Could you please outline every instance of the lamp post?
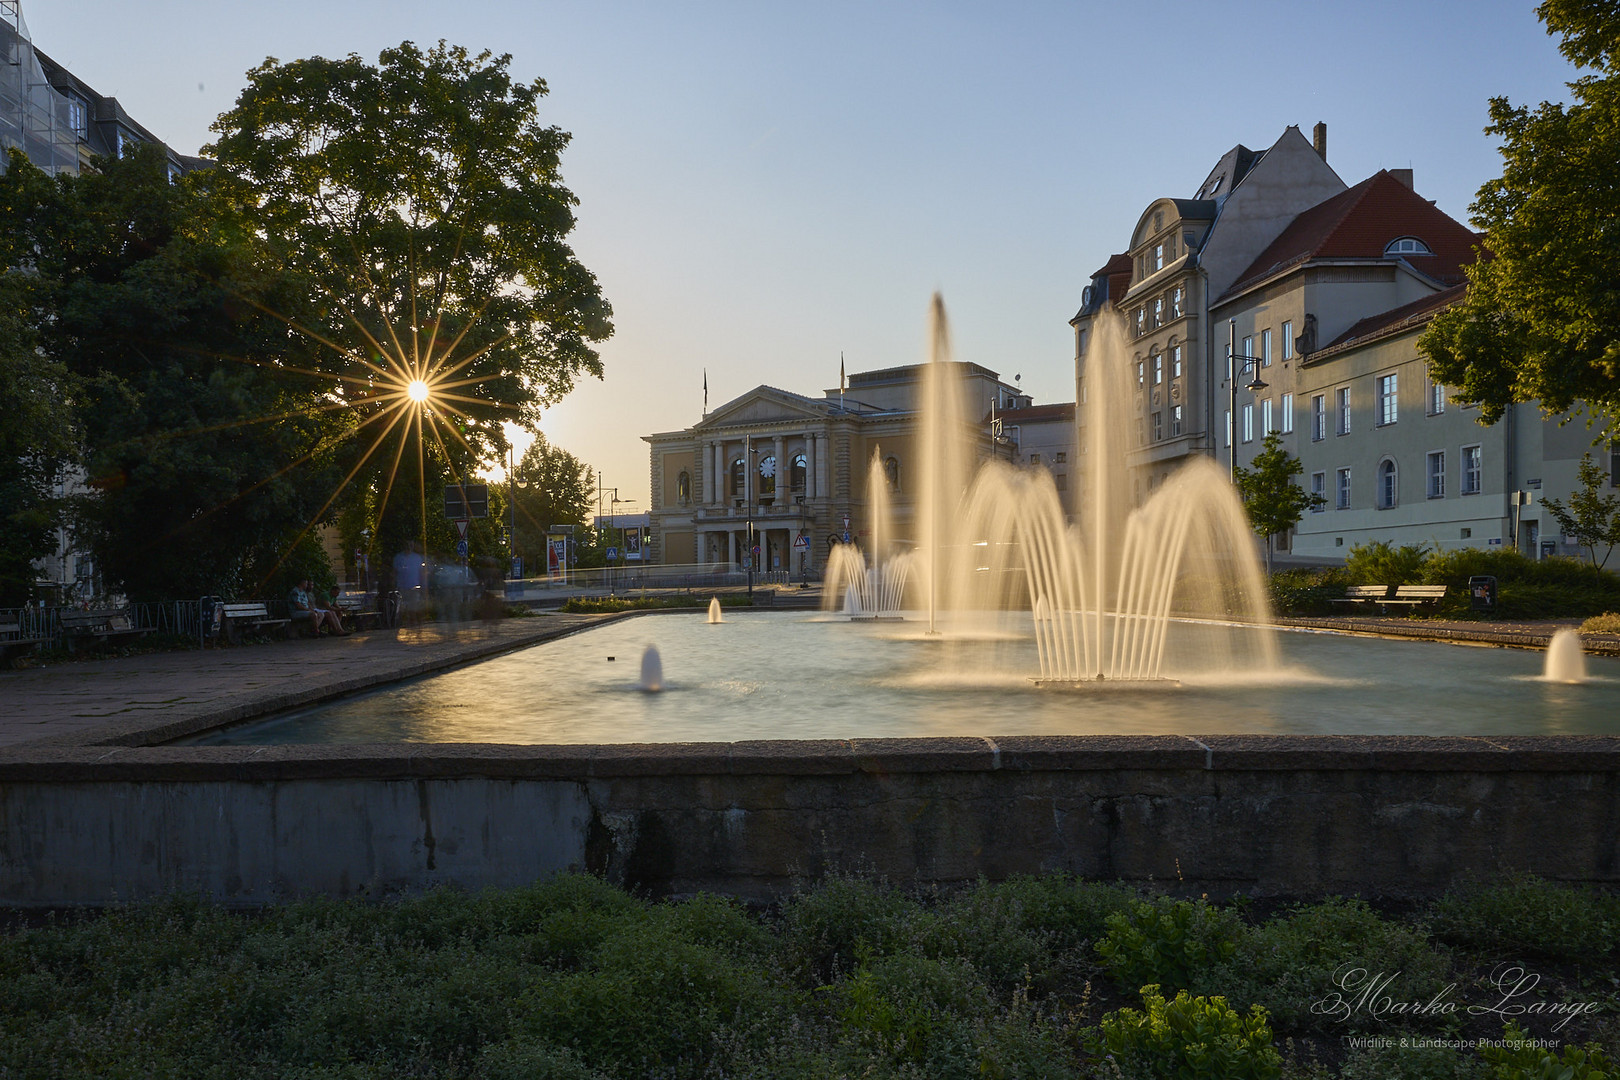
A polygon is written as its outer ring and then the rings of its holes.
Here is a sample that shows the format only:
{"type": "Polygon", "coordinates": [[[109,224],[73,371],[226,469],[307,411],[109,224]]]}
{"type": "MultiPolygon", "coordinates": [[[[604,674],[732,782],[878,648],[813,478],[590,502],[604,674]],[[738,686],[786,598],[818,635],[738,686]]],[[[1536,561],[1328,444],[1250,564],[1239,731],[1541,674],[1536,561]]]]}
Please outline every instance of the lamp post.
{"type": "Polygon", "coordinates": [[[748,575],[747,593],[750,607],[753,601],[754,566],[752,517],[754,508],[755,460],[757,449],[752,446],[751,435],[746,437],[746,453],[745,457],[747,474],[745,478],[746,511],[745,532],[745,549],[744,556],[748,575]]]}
{"type": "MultiPolygon", "coordinates": [[[[606,582],[610,596],[613,595],[612,560],[605,558],[605,531],[600,525],[600,510],[599,512],[599,547],[604,548],[604,570],[606,582]]],[[[599,484],[599,508],[602,495],[610,491],[612,495],[608,503],[611,517],[616,517],[616,505],[622,501],[618,496],[618,488],[602,489],[599,484]]]]}
{"type": "Polygon", "coordinates": [[[1267,388],[1267,384],[1260,378],[1259,371],[1262,359],[1251,356],[1236,354],[1235,318],[1229,320],[1229,375],[1231,407],[1229,415],[1230,467],[1231,478],[1235,486],[1237,477],[1237,449],[1238,445],[1237,416],[1238,380],[1253,367],[1255,377],[1244,387],[1253,394],[1267,388]]]}

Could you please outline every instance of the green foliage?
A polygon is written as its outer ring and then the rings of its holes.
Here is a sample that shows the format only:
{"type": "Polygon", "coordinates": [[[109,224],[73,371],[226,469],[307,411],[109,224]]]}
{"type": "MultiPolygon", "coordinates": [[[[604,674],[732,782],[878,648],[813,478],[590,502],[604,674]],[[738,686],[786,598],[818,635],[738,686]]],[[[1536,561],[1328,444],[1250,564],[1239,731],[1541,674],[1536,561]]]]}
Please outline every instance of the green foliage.
{"type": "Polygon", "coordinates": [[[1620,236],[1605,225],[1620,216],[1620,187],[1611,164],[1620,157],[1620,75],[1613,46],[1620,32],[1613,4],[1582,0],[1547,0],[1538,10],[1551,32],[1562,34],[1565,55],[1598,70],[1570,84],[1570,103],[1514,107],[1504,96],[1491,99],[1488,134],[1501,139],[1502,176],[1483,185],[1470,209],[1492,257],[1469,265],[1466,297],[1437,316],[1418,342],[1434,377],[1460,389],[1462,399],[1481,403],[1481,421],[1495,423],[1510,402],[1539,400],[1545,409],[1559,413],[1582,401],[1597,413],[1620,410],[1620,294],[1608,286],[1620,257],[1620,236]]]}
{"type": "Polygon", "coordinates": [[[1606,612],[1600,615],[1595,615],[1583,621],[1579,629],[1582,633],[1605,634],[1620,634],[1620,613],[1606,612]]]}
{"type": "Polygon", "coordinates": [[[1384,541],[1371,541],[1352,548],[1346,557],[1346,568],[1351,584],[1377,584],[1396,585],[1417,583],[1422,579],[1429,552],[1426,545],[1406,545],[1396,548],[1384,541]]]}
{"type": "Polygon", "coordinates": [[[1620,901],[1582,889],[1548,882],[1529,875],[1446,895],[1435,907],[1433,929],[1439,939],[1481,950],[1508,954],[1514,957],[1538,957],[1570,961],[1599,958],[1612,953],[1620,936],[1620,901]]]}
{"type": "MultiPolygon", "coordinates": [[[[618,598],[572,596],[559,607],[560,612],[582,614],[619,612],[628,610],[697,609],[707,608],[711,597],[693,593],[675,595],[658,595],[618,598]]],[[[727,593],[719,596],[723,608],[751,607],[747,593],[727,593]]]]}
{"type": "Polygon", "coordinates": [[[1145,1012],[1127,1008],[1103,1017],[1100,1036],[1087,1046],[1092,1053],[1112,1056],[1126,1077],[1141,1077],[1156,1080],[1274,1080],[1281,1075],[1281,1056],[1272,1044],[1272,1036],[1263,1007],[1255,1006],[1245,1015],[1233,1011],[1222,997],[1190,997],[1183,989],[1173,1001],[1166,1001],[1155,984],[1141,988],[1145,1012]]]}
{"type": "Polygon", "coordinates": [[[1268,432],[1264,439],[1262,449],[1252,460],[1250,468],[1238,467],[1234,470],[1235,482],[1254,531],[1267,540],[1268,563],[1273,537],[1297,525],[1305,512],[1324,503],[1321,496],[1306,492],[1292,480],[1304,470],[1302,464],[1282,447],[1282,435],[1276,432],[1268,432]]]}
{"type": "Polygon", "coordinates": [[[1343,596],[1350,581],[1347,570],[1335,568],[1294,568],[1276,571],[1270,576],[1269,587],[1272,609],[1279,614],[1300,616],[1342,614],[1332,600],[1343,596]]]}
{"type": "Polygon", "coordinates": [[[1245,930],[1235,913],[1209,904],[1206,900],[1188,901],[1162,897],[1135,903],[1129,911],[1106,917],[1107,934],[1096,944],[1096,951],[1106,960],[1110,974],[1121,987],[1140,986],[1148,982],[1179,989],[1202,985],[1210,970],[1233,958],[1245,930]]]}
{"type": "Polygon", "coordinates": [[[1556,1055],[1551,1049],[1527,1044],[1533,1040],[1527,1032],[1511,1022],[1504,1027],[1503,1046],[1481,1045],[1479,1053],[1493,1068],[1496,1080],[1608,1080],[1615,1075],[1615,1065],[1598,1045],[1584,1047],[1566,1046],[1556,1055]]]}
{"type": "Polygon", "coordinates": [[[595,476],[589,466],[565,450],[550,444],[542,434],[536,432],[534,440],[514,469],[519,486],[516,493],[517,521],[516,551],[525,556],[528,566],[543,566],[547,529],[556,524],[574,524],[577,534],[582,532],[586,516],[594,507],[596,492],[595,476]]]}
{"type": "Polygon", "coordinates": [[[813,891],[794,895],[783,910],[782,923],[784,945],[791,970],[819,984],[831,982],[855,970],[859,963],[900,951],[913,941],[920,913],[916,906],[892,887],[853,877],[833,876],[822,881],[813,891]]]}
{"type": "Polygon", "coordinates": [[[1451,586],[1443,612],[1455,615],[1468,615],[1467,579],[1473,575],[1489,575],[1498,578],[1499,596],[1494,618],[1549,618],[1593,615],[1620,606],[1620,578],[1580,560],[1560,557],[1535,560],[1512,548],[1498,550],[1469,548],[1431,554],[1423,572],[1424,583],[1451,586]]]}
{"type": "Polygon", "coordinates": [[[1338,1080],[1486,1080],[1490,1072],[1477,1057],[1465,1054],[1450,1046],[1419,1043],[1415,1045],[1401,1045],[1401,1033],[1384,1027],[1379,1045],[1368,1047],[1352,1047],[1341,1067],[1338,1080]]]}
{"type": "Polygon", "coordinates": [[[1608,485],[1609,477],[1595,462],[1590,453],[1585,453],[1578,467],[1580,487],[1572,493],[1567,506],[1560,500],[1549,498],[1544,500],[1544,505],[1560,526],[1563,533],[1588,549],[1593,567],[1604,568],[1614,546],[1620,543],[1620,495],[1603,495],[1603,491],[1608,485]],[[1600,560],[1597,552],[1601,546],[1603,554],[1600,560]]]}
{"type": "Polygon", "coordinates": [[[1401,1000],[1431,1001],[1447,986],[1450,958],[1430,946],[1424,928],[1385,920],[1361,900],[1332,899],[1318,904],[1298,906],[1259,926],[1241,938],[1233,959],[1220,969],[1203,975],[1194,989],[1217,990],[1236,1003],[1264,1002],[1276,1028],[1290,1032],[1380,1030],[1387,1027],[1388,1019],[1359,1012],[1340,1017],[1318,1005],[1334,992],[1355,998],[1342,981],[1356,983],[1366,974],[1392,976],[1388,991],[1401,1000]]]}

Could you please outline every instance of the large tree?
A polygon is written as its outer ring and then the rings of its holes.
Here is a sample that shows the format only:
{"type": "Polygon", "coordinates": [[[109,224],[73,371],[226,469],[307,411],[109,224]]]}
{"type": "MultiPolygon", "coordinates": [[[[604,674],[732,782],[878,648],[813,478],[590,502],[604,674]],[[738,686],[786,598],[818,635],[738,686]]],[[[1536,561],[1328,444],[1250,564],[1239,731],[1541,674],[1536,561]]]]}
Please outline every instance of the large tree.
{"type": "Polygon", "coordinates": [[[560,155],[570,136],[538,118],[545,82],[515,83],[508,71],[510,58],[440,45],[425,51],[408,42],[384,51],[374,66],[357,57],[267,62],[253,72],[235,107],[216,122],[217,142],[208,149],[250,210],[255,228],[319,298],[298,331],[321,344],[312,365],[335,380],[335,393],[352,406],[359,429],[345,463],[354,493],[378,518],[371,534],[381,546],[424,533],[441,485],[468,480],[501,447],[501,421],[532,421],[582,375],[601,375],[594,344],[611,335],[611,308],[567,244],[577,200],[560,180],[560,155]]]}
{"type": "Polygon", "coordinates": [[[1611,0],[1547,0],[1537,9],[1550,33],[1562,35],[1562,53],[1592,71],[1570,84],[1570,104],[1543,103],[1535,109],[1512,105],[1504,96],[1491,99],[1488,133],[1502,138],[1503,175],[1483,185],[1470,209],[1476,224],[1485,230],[1485,257],[1469,266],[1465,299],[1436,317],[1418,343],[1435,377],[1458,388],[1463,399],[1480,403],[1482,422],[1495,422],[1511,402],[1538,400],[1553,413],[1584,402],[1598,412],[1620,413],[1620,291],[1614,284],[1620,261],[1620,61],[1620,12],[1611,0]]]}
{"type": "Polygon", "coordinates": [[[596,487],[594,474],[588,465],[569,452],[548,442],[543,434],[536,433],[534,441],[518,463],[514,473],[518,486],[516,490],[516,535],[513,546],[515,553],[524,555],[531,565],[544,554],[546,533],[553,525],[566,524],[581,527],[594,507],[596,487]]]}
{"type": "Polygon", "coordinates": [[[264,259],[264,248],[203,171],[173,183],[157,147],[139,147],[78,176],[48,177],[15,154],[0,184],[0,261],[25,268],[27,310],[19,316],[37,339],[45,369],[34,368],[71,407],[83,445],[75,448],[90,491],[78,500],[75,532],[94,554],[106,588],[140,599],[165,599],[212,592],[241,597],[279,587],[269,583],[334,483],[321,444],[348,422],[330,408],[329,384],[292,370],[305,342],[262,309],[297,310],[302,293],[264,259]]]}

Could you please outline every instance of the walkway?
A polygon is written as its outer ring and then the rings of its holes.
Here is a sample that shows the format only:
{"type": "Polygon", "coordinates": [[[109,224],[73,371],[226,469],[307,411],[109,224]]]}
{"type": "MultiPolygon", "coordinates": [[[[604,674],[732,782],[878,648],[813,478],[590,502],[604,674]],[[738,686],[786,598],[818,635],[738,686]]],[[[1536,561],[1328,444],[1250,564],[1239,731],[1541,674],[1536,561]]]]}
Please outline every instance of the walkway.
{"type": "MultiPolygon", "coordinates": [[[[1283,617],[1276,620],[1281,625],[1398,637],[1497,645],[1507,647],[1546,648],[1555,632],[1563,628],[1578,629],[1581,619],[1564,619],[1512,622],[1412,619],[1403,617],[1351,616],[1326,617],[1283,617]]],[[[1589,654],[1620,656],[1620,634],[1582,634],[1583,650],[1589,654]]]]}
{"type": "Polygon", "coordinates": [[[23,745],[152,745],[232,721],[277,711],[443,669],[562,636],[624,616],[547,614],[488,623],[442,624],[358,633],[345,638],[293,639],[246,646],[157,653],[53,664],[37,668],[0,672],[0,747],[23,745]]]}

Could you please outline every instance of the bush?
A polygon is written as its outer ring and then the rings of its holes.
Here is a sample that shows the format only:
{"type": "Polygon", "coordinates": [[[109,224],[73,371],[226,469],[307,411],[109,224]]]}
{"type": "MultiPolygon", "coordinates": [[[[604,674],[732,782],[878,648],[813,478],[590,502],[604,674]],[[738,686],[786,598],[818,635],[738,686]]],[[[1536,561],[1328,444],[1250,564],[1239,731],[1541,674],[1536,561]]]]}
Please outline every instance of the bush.
{"type": "Polygon", "coordinates": [[[1202,977],[1192,989],[1207,992],[1217,990],[1237,1004],[1264,1003],[1278,1031],[1378,1029],[1380,1020],[1361,1012],[1341,1017],[1314,1006],[1338,992],[1351,1001],[1358,995],[1338,983],[1359,969],[1371,977],[1392,976],[1389,992],[1401,1000],[1430,1001],[1446,987],[1450,958],[1431,947],[1423,927],[1387,921],[1361,900],[1334,899],[1315,905],[1300,905],[1254,929],[1240,939],[1232,962],[1202,977]]]}
{"type": "Polygon", "coordinates": [[[1502,883],[1445,895],[1434,910],[1433,928],[1437,938],[1477,949],[1510,952],[1517,957],[1543,957],[1556,960],[1596,959],[1608,955],[1615,947],[1615,936],[1620,933],[1620,906],[1615,899],[1596,895],[1587,890],[1550,883],[1528,875],[1502,883]]]}
{"type": "Polygon", "coordinates": [[[1383,1043],[1375,1047],[1351,1049],[1340,1070],[1339,1080],[1487,1080],[1490,1072],[1478,1058],[1450,1046],[1436,1045],[1400,1045],[1402,1033],[1385,1030],[1383,1043]]]}
{"type": "Polygon", "coordinates": [[[1585,619],[1579,628],[1582,633],[1603,634],[1620,634],[1620,613],[1608,612],[1585,619]]]}
{"type": "Polygon", "coordinates": [[[816,984],[830,983],[854,970],[863,961],[899,952],[913,944],[922,914],[918,907],[892,888],[856,878],[828,877],[810,892],[794,896],[784,910],[782,922],[784,944],[789,964],[794,973],[816,984]]]}
{"type": "Polygon", "coordinates": [[[1269,586],[1272,608],[1277,614],[1296,615],[1326,615],[1335,613],[1334,599],[1343,597],[1350,581],[1348,571],[1338,568],[1323,568],[1309,569],[1299,568],[1278,571],[1271,575],[1269,586]]]}
{"type": "Polygon", "coordinates": [[[1427,545],[1406,545],[1396,549],[1384,541],[1373,541],[1352,548],[1346,558],[1346,571],[1352,584],[1374,584],[1397,585],[1418,583],[1422,579],[1429,550],[1427,545]]]}
{"type": "Polygon", "coordinates": [[[1481,1045],[1479,1053],[1494,1069],[1497,1080],[1605,1080],[1613,1075],[1613,1064],[1599,1046],[1593,1044],[1583,1048],[1568,1045],[1557,1055],[1547,1048],[1527,1044],[1531,1037],[1511,1021],[1504,1029],[1503,1046],[1481,1045]]]}
{"type": "Polygon", "coordinates": [[[1107,963],[1111,975],[1122,988],[1152,983],[1180,990],[1199,985],[1212,971],[1233,957],[1244,929],[1235,913],[1209,905],[1205,900],[1181,902],[1162,897],[1136,904],[1127,912],[1109,916],[1106,921],[1108,932],[1095,948],[1107,963]]]}
{"type": "Polygon", "coordinates": [[[1184,990],[1168,1003],[1154,984],[1141,988],[1145,1012],[1127,1008],[1103,1017],[1100,1037],[1089,1041],[1088,1051],[1111,1056],[1125,1076],[1170,1080],[1273,1080],[1281,1074],[1281,1056],[1273,1045],[1265,1010],[1257,1004],[1246,1016],[1233,1011],[1222,997],[1190,997],[1184,990]]]}

